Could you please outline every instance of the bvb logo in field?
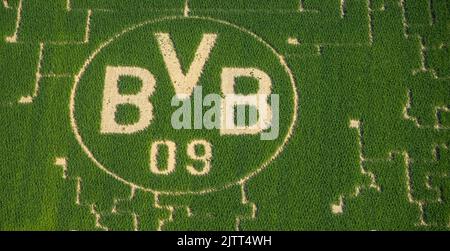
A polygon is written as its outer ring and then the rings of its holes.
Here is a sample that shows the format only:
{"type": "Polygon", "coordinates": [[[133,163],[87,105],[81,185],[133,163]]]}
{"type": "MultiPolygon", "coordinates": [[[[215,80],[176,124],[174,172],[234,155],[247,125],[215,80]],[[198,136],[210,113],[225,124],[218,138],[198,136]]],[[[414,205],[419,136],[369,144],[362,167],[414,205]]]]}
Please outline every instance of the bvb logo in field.
{"type": "Polygon", "coordinates": [[[297,96],[293,77],[283,58],[268,44],[251,32],[226,22],[207,18],[189,17],[170,17],[144,23],[131,27],[116,35],[101,45],[89,58],[76,78],[71,96],[70,109],[72,129],[83,150],[98,167],[120,181],[144,190],[165,193],[199,193],[215,191],[244,181],[254,176],[278,156],[291,135],[296,118],[297,96]],[[253,120],[236,121],[237,110],[255,114],[253,120]]]}

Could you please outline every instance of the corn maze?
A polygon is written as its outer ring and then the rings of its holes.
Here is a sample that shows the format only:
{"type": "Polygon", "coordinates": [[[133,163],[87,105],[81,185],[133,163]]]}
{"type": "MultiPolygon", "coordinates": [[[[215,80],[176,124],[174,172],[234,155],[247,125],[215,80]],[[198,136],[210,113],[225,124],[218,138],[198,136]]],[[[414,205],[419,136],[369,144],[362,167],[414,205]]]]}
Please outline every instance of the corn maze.
{"type": "Polygon", "coordinates": [[[447,0],[188,0],[2,0],[0,7],[0,174],[0,230],[349,230],[450,230],[450,4],[447,0]],[[239,106],[249,118],[239,122],[239,106]]]}

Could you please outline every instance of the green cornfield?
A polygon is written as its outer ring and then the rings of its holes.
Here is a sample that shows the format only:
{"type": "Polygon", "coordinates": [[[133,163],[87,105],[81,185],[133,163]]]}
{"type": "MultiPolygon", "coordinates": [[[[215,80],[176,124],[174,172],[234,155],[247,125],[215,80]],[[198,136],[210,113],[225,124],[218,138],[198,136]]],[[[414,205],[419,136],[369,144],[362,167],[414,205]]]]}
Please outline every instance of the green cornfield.
{"type": "Polygon", "coordinates": [[[165,230],[450,230],[450,0],[79,0],[1,0],[0,14],[0,230],[165,230]]]}

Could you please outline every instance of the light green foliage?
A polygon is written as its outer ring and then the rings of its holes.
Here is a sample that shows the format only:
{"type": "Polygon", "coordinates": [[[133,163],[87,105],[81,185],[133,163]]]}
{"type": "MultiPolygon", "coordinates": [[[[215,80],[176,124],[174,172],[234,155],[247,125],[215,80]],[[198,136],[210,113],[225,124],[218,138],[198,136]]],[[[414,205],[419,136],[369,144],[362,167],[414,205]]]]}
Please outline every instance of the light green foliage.
{"type": "Polygon", "coordinates": [[[247,202],[243,203],[241,196],[241,191],[239,186],[235,186],[231,189],[203,195],[164,196],[161,196],[159,203],[162,205],[173,206],[175,211],[172,220],[165,225],[165,230],[196,230],[203,231],[207,230],[212,231],[216,230],[231,231],[236,230],[236,226],[241,226],[236,222],[252,219],[252,215],[256,213],[252,203],[247,202]]]}
{"type": "MultiPolygon", "coordinates": [[[[135,0],[131,1],[101,0],[8,0],[8,8],[0,5],[0,204],[0,230],[13,230],[248,230],[448,230],[450,221],[450,162],[449,157],[450,129],[450,0],[346,0],[342,10],[339,0],[282,0],[278,1],[244,0],[189,0],[186,7],[185,0],[135,0]],[[97,167],[81,148],[72,131],[69,114],[70,93],[76,76],[89,57],[103,42],[127,28],[145,21],[184,14],[224,20],[255,33],[279,52],[293,72],[299,97],[298,114],[292,137],[280,155],[265,170],[246,182],[212,193],[179,195],[163,194],[140,190],[118,181],[97,167]],[[19,98],[31,95],[31,103],[18,104],[19,98]],[[341,202],[342,212],[333,213],[332,208],[341,202]],[[351,120],[360,122],[358,128],[349,126],[351,120]],[[65,159],[66,165],[55,163],[56,158],[65,159]],[[299,44],[288,43],[289,38],[296,38],[299,44]]],[[[204,93],[220,93],[220,71],[222,67],[257,67],[269,73],[274,81],[274,92],[281,95],[280,137],[286,134],[294,107],[292,93],[274,55],[269,55],[247,36],[213,22],[188,19],[178,19],[144,27],[105,49],[93,62],[81,79],[76,113],[82,135],[98,156],[118,174],[147,187],[179,191],[221,186],[254,170],[264,160],[269,158],[282,139],[265,143],[257,137],[221,137],[217,130],[176,131],[170,127],[170,116],[176,108],[169,106],[174,90],[152,33],[170,31],[184,72],[192,61],[203,32],[219,33],[218,40],[200,80],[204,93]],[[151,98],[155,119],[148,130],[132,136],[101,136],[99,132],[105,64],[145,67],[157,78],[156,92],[151,98]],[[177,166],[174,175],[161,178],[152,177],[148,167],[150,145],[154,140],[169,140],[177,143],[177,166]],[[188,164],[199,165],[186,156],[187,144],[193,139],[211,140],[213,148],[212,176],[188,176],[184,168],[188,164]]],[[[132,123],[139,118],[135,107],[125,106],[115,115],[122,124],[132,123]]],[[[120,81],[120,92],[135,93],[141,88],[138,80],[125,78],[120,81]]],[[[245,94],[255,92],[255,86],[251,79],[241,78],[235,92],[245,94]]],[[[167,151],[161,151],[160,162],[168,157],[167,151]]]]}

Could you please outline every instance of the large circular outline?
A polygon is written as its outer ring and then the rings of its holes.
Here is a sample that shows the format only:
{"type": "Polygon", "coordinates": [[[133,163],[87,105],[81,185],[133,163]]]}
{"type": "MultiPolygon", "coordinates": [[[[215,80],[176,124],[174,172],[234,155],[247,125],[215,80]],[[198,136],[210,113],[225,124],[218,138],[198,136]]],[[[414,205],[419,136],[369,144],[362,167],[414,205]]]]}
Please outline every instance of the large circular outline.
{"type": "Polygon", "coordinates": [[[283,56],[278,53],[273,47],[256,34],[246,29],[226,21],[209,17],[191,16],[187,17],[179,16],[169,16],[143,22],[129,27],[110,38],[101,44],[89,57],[85,62],[79,72],[74,79],[74,84],[71,91],[69,106],[71,127],[77,141],[80,145],[82,149],[96,166],[117,180],[129,186],[134,189],[138,189],[157,194],[175,195],[194,194],[203,194],[226,189],[234,185],[243,184],[250,179],[258,174],[268,166],[273,160],[277,158],[284,148],[291,137],[297,120],[298,99],[298,95],[294,77],[283,56]],[[77,88],[82,76],[94,58],[106,47],[115,40],[125,34],[143,26],[170,20],[175,20],[178,19],[197,19],[210,21],[225,25],[230,26],[250,35],[267,47],[279,58],[281,64],[284,68],[290,79],[294,95],[294,110],[291,124],[283,141],[271,157],[265,161],[262,165],[241,179],[226,184],[221,187],[208,188],[197,191],[160,191],[140,186],[133,183],[119,176],[108,169],[97,160],[89,149],[84,143],[77,126],[75,118],[75,99],[77,88]]]}

